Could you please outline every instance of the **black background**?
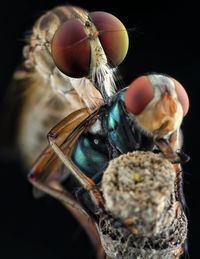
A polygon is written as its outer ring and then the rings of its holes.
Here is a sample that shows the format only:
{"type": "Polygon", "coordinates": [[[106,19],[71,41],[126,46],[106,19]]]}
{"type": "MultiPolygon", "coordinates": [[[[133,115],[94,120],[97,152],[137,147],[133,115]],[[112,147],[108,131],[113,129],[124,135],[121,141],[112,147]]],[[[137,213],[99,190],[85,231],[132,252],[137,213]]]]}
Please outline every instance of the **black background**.
{"type": "MultiPolygon", "coordinates": [[[[189,222],[188,242],[190,259],[198,259],[200,222],[199,200],[200,190],[199,183],[200,177],[198,165],[199,161],[199,137],[200,127],[198,123],[198,111],[200,82],[199,77],[200,71],[198,35],[199,31],[199,17],[198,8],[191,2],[150,1],[135,3],[131,1],[100,1],[95,0],[91,1],[70,1],[71,4],[79,5],[89,10],[103,10],[114,14],[124,23],[127,28],[136,28],[130,35],[130,48],[127,57],[120,67],[121,74],[126,85],[137,76],[147,72],[153,72],[166,73],[178,79],[185,87],[190,98],[190,111],[183,123],[184,139],[184,149],[191,157],[191,161],[184,166],[184,188],[188,210],[187,214],[189,222]]],[[[5,259],[17,258],[22,259],[42,259],[94,258],[94,252],[87,237],[77,223],[58,202],[50,198],[46,198],[39,200],[34,200],[31,193],[31,188],[23,174],[19,163],[1,153],[0,182],[0,258],[5,259]]],[[[33,23],[45,10],[64,3],[64,1],[17,1],[6,1],[1,5],[0,26],[0,91],[2,100],[15,67],[20,61],[22,47],[24,44],[23,40],[26,32],[30,30],[33,23]]]]}

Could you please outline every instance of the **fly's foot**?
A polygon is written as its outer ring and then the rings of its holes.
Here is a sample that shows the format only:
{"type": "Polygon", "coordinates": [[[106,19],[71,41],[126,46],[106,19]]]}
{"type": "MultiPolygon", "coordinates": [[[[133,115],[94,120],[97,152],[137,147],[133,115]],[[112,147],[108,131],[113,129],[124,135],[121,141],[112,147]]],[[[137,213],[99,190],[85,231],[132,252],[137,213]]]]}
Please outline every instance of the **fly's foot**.
{"type": "Polygon", "coordinates": [[[190,157],[182,151],[181,150],[177,150],[176,152],[179,157],[180,161],[180,163],[187,163],[190,159],[190,157]]]}

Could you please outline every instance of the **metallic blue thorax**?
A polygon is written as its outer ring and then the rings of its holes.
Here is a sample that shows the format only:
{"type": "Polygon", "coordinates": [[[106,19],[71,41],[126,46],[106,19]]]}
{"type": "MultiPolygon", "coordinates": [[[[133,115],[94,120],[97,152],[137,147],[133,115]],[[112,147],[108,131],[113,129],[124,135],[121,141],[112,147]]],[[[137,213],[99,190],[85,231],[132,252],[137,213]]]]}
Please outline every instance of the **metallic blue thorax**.
{"type": "Polygon", "coordinates": [[[108,164],[109,160],[122,154],[136,150],[148,150],[152,149],[152,139],[146,137],[136,125],[133,115],[128,112],[125,107],[124,102],[124,94],[126,88],[116,94],[112,99],[110,105],[104,106],[99,111],[97,122],[91,127],[87,133],[81,135],[74,149],[72,156],[74,163],[85,173],[89,176],[94,178],[102,173],[106,168],[108,164]],[[97,128],[94,130],[95,126],[97,128]]]}

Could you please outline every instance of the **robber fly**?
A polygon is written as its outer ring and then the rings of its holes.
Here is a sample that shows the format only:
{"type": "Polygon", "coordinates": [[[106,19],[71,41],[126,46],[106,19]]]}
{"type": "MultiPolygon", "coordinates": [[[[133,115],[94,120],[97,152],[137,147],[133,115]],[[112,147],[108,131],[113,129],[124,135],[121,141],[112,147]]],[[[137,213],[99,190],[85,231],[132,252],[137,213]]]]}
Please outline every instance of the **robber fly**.
{"type": "MultiPolygon", "coordinates": [[[[159,153],[177,165],[188,158],[181,150],[181,133],[180,128],[183,118],[187,113],[189,106],[188,96],[182,85],[172,77],[158,74],[151,74],[142,76],[134,80],[129,86],[118,91],[115,82],[115,67],[119,65],[126,55],[128,48],[128,34],[123,24],[113,15],[103,12],[88,12],[78,7],[62,6],[54,9],[40,17],[33,27],[32,35],[28,37],[28,42],[24,49],[24,61],[22,66],[14,75],[15,81],[24,92],[24,98],[19,119],[19,125],[17,141],[23,160],[28,167],[36,160],[29,174],[29,180],[34,187],[34,195],[38,197],[43,193],[47,193],[61,201],[82,224],[96,245],[100,255],[101,247],[95,225],[98,221],[99,212],[105,213],[103,200],[99,187],[102,175],[111,159],[128,152],[136,150],[148,150],[159,153]],[[78,186],[81,190],[78,195],[75,191],[78,186]],[[46,142],[46,134],[49,144],[46,142]],[[36,158],[41,151],[40,157],[36,158]]],[[[180,166],[177,166],[177,175],[180,171],[180,166]]]]}

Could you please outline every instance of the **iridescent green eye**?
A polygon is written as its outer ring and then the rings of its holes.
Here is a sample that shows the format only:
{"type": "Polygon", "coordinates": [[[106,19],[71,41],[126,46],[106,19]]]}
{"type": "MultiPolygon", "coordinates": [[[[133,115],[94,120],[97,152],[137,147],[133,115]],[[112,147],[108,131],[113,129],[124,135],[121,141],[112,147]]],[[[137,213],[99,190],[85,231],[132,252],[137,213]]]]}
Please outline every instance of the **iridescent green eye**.
{"type": "Polygon", "coordinates": [[[67,21],[60,26],[56,32],[53,38],[52,43],[52,55],[55,63],[60,70],[67,75],[73,77],[81,77],[90,75],[91,50],[91,46],[90,42],[98,36],[109,63],[113,66],[117,66],[122,62],[126,55],[128,50],[128,35],[126,29],[122,23],[114,16],[108,13],[104,12],[93,12],[89,14],[90,18],[89,23],[84,25],[80,20],[76,19],[71,20],[67,21]],[[91,35],[87,35],[85,28],[91,21],[94,25],[92,30],[91,28],[91,35]]]}
{"type": "Polygon", "coordinates": [[[99,32],[99,38],[107,57],[109,63],[114,66],[118,66],[124,59],[127,53],[128,49],[129,42],[127,30],[120,20],[113,15],[105,12],[93,12],[89,14],[91,18],[96,27],[99,32]]]}

